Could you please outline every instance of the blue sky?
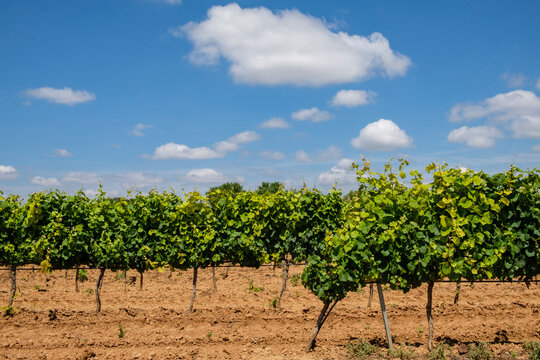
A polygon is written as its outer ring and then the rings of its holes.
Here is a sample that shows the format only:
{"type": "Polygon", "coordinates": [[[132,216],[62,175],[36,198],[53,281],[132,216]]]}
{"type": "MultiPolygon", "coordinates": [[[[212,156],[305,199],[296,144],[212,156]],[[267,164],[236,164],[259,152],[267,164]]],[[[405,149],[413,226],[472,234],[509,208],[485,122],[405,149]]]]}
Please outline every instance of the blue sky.
{"type": "Polygon", "coordinates": [[[435,161],[489,172],[504,171],[512,164],[526,169],[540,166],[540,1],[442,1],[245,1],[85,0],[81,1],[5,1],[0,6],[0,191],[23,195],[51,187],[73,192],[83,188],[91,195],[100,184],[112,195],[123,195],[130,187],[206,191],[208,187],[234,180],[253,190],[263,181],[280,181],[288,187],[313,186],[326,190],[336,183],[345,191],[355,187],[355,176],[348,166],[365,156],[378,168],[392,158],[406,157],[416,169],[435,161]]]}

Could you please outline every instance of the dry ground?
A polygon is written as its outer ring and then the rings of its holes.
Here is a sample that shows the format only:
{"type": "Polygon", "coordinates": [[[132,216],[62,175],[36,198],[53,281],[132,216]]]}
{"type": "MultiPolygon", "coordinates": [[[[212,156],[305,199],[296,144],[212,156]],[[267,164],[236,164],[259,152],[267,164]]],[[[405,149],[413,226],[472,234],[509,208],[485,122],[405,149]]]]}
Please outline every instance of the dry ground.
{"type": "MultiPolygon", "coordinates": [[[[226,269],[216,269],[218,292],[212,292],[211,269],[199,270],[199,281],[194,313],[187,312],[191,292],[192,272],[152,271],[145,274],[143,291],[138,289],[138,280],[124,291],[124,282],[119,273],[106,272],[102,291],[103,311],[96,315],[93,291],[98,270],[88,270],[89,280],[80,284],[80,293],[74,290],[74,270],[43,274],[37,271],[19,271],[14,317],[0,316],[0,359],[7,359],[236,359],[349,359],[348,345],[362,339],[376,345],[381,350],[378,358],[384,355],[385,334],[376,291],[371,308],[367,307],[368,289],[350,295],[337,305],[322,329],[314,352],[306,354],[303,350],[323,304],[298,282],[296,286],[289,282],[280,310],[270,304],[281,287],[281,270],[266,267],[258,269],[231,268],[227,278],[220,277],[226,269]],[[120,338],[120,325],[126,334],[120,338]]],[[[497,358],[527,358],[521,345],[526,340],[540,341],[540,285],[534,284],[527,288],[523,283],[503,284],[463,284],[459,304],[453,305],[455,284],[441,283],[435,285],[434,294],[435,341],[448,343],[454,358],[464,358],[468,346],[479,341],[489,343],[497,358]]],[[[427,358],[427,321],[425,316],[426,286],[404,293],[397,291],[384,291],[394,341],[415,354],[415,358],[427,358]]],[[[10,285],[8,271],[0,271],[0,302],[6,304],[10,285]]],[[[302,267],[292,267],[291,275],[300,274],[302,267]]],[[[131,281],[138,273],[130,270],[127,277],[131,281]]]]}

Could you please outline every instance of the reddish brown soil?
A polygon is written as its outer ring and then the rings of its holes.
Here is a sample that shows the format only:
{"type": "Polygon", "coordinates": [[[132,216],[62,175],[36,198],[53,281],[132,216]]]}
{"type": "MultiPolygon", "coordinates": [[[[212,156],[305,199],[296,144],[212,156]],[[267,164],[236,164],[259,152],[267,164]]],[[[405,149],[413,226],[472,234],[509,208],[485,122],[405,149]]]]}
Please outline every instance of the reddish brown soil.
{"type": "MultiPolygon", "coordinates": [[[[14,316],[0,316],[0,358],[13,359],[244,359],[350,359],[347,346],[361,339],[371,342],[379,348],[378,358],[385,356],[385,334],[376,291],[371,308],[367,308],[368,289],[350,295],[338,304],[321,330],[315,351],[308,354],[302,352],[323,304],[299,283],[294,287],[289,281],[280,310],[271,306],[271,301],[281,289],[281,270],[267,267],[261,269],[231,268],[226,279],[221,278],[226,269],[218,269],[217,293],[212,292],[211,269],[199,270],[199,281],[194,313],[187,313],[191,292],[192,272],[153,271],[145,274],[143,291],[138,290],[138,280],[124,292],[124,282],[114,273],[107,270],[102,290],[102,313],[96,314],[93,290],[99,271],[90,269],[88,282],[81,283],[79,294],[74,291],[74,270],[45,274],[29,271],[18,271],[18,285],[14,316]],[[260,292],[249,291],[251,279],[253,286],[265,288],[260,292]],[[119,324],[125,331],[123,338],[119,337],[119,324]]],[[[527,288],[525,284],[463,284],[459,305],[453,305],[455,284],[441,283],[434,286],[434,306],[435,344],[447,342],[455,358],[474,342],[488,342],[497,358],[511,358],[511,351],[520,359],[527,358],[521,344],[527,340],[540,341],[540,285],[534,284],[527,288]]],[[[389,290],[384,292],[394,341],[415,354],[416,358],[427,358],[426,286],[405,293],[389,290]]],[[[8,271],[0,271],[0,301],[6,305],[10,286],[8,271]]],[[[291,275],[299,274],[302,268],[292,267],[291,275]]],[[[131,270],[128,274],[129,281],[139,274],[131,270]]]]}

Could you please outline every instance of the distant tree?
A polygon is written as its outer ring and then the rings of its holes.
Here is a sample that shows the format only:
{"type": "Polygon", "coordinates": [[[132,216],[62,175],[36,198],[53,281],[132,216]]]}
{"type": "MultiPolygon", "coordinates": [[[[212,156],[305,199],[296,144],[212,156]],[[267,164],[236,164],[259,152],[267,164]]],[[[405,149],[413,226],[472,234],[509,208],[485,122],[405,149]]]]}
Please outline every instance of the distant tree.
{"type": "Polygon", "coordinates": [[[261,186],[260,184],[256,192],[256,193],[261,195],[266,193],[273,194],[277,192],[282,188],[282,184],[279,182],[262,182],[261,186]]]}
{"type": "Polygon", "coordinates": [[[211,187],[207,193],[207,194],[216,190],[220,190],[224,192],[238,193],[244,191],[243,186],[240,184],[236,182],[228,182],[221,185],[213,187],[211,187]]]}
{"type": "Polygon", "coordinates": [[[352,190],[347,193],[348,194],[343,195],[342,199],[347,202],[350,202],[356,198],[358,194],[357,195],[357,190],[352,190]]]}
{"type": "Polygon", "coordinates": [[[228,182],[218,186],[212,187],[205,193],[207,197],[211,203],[214,203],[219,197],[216,193],[217,189],[218,190],[222,193],[230,193],[234,194],[239,193],[244,191],[243,186],[240,184],[236,182],[228,182]]]}

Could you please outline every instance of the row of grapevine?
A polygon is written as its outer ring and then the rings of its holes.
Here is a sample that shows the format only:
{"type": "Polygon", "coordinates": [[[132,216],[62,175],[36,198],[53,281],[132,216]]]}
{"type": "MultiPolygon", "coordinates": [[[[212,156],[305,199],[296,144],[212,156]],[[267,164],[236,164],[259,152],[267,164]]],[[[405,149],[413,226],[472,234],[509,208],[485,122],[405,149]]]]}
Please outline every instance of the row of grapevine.
{"type": "Polygon", "coordinates": [[[310,189],[259,194],[247,191],[238,193],[216,190],[204,196],[196,192],[180,196],[172,192],[129,193],[125,198],[108,198],[102,190],[93,200],[80,193],[70,195],[57,191],[34,193],[24,202],[16,196],[0,197],[0,265],[11,266],[12,280],[11,307],[15,290],[16,266],[38,262],[46,270],[88,266],[102,269],[96,288],[97,311],[100,311],[99,290],[104,269],[122,270],[135,269],[142,274],[149,269],[166,266],[179,269],[193,269],[193,291],[189,311],[193,307],[198,269],[227,263],[256,267],[266,263],[285,261],[283,291],[287,280],[286,273],[289,262],[308,262],[301,277],[303,284],[322,300],[323,307],[306,350],[313,349],[318,331],[338,301],[369,282],[389,284],[391,288],[405,291],[428,283],[428,300],[426,309],[429,325],[429,349],[433,332],[431,309],[433,285],[437,280],[530,279],[540,272],[540,174],[537,170],[523,171],[513,167],[506,172],[492,175],[481,172],[432,164],[426,170],[431,182],[426,182],[417,170],[406,173],[407,161],[400,161],[396,172],[390,163],[381,173],[373,171],[366,160],[361,166],[355,164],[359,188],[344,201],[337,190],[326,194],[310,189]]]}
{"type": "MultiPolygon", "coordinates": [[[[425,169],[432,177],[432,182],[426,183],[418,171],[404,172],[408,162],[401,161],[396,172],[390,164],[380,173],[371,170],[369,162],[364,161],[363,166],[356,166],[359,188],[353,196],[344,225],[327,237],[323,253],[310,255],[302,279],[304,284],[324,303],[320,318],[323,323],[333,305],[345,297],[347,293],[365,285],[367,281],[375,281],[406,292],[423,284],[428,284],[428,299],[426,309],[429,326],[428,349],[432,349],[433,323],[431,311],[433,283],[441,279],[478,281],[488,279],[510,280],[515,279],[530,279],[540,272],[540,173],[536,170],[525,172],[513,167],[508,172],[491,175],[481,172],[432,164],[425,169]]],[[[307,349],[314,347],[316,334],[322,323],[318,323],[307,349]]]]}
{"type": "MultiPolygon", "coordinates": [[[[166,266],[182,270],[194,269],[194,290],[189,310],[192,310],[198,269],[227,263],[255,267],[274,261],[304,261],[310,253],[320,251],[328,230],[333,230],[340,226],[343,203],[339,192],[324,194],[316,190],[304,189],[296,192],[288,191],[260,195],[253,192],[230,193],[217,190],[205,197],[195,191],[180,197],[176,193],[151,191],[147,196],[140,193],[130,194],[125,198],[109,198],[101,191],[95,199],[89,199],[82,191],[72,196],[59,191],[33,193],[24,203],[16,195],[0,199],[0,265],[12,267],[12,282],[16,283],[15,268],[25,264],[40,264],[45,271],[86,266],[102,269],[96,287],[97,311],[101,306],[99,296],[100,283],[104,269],[119,270],[135,269],[142,274],[150,269],[166,266]]],[[[13,302],[14,290],[8,305],[13,302]]]]}

